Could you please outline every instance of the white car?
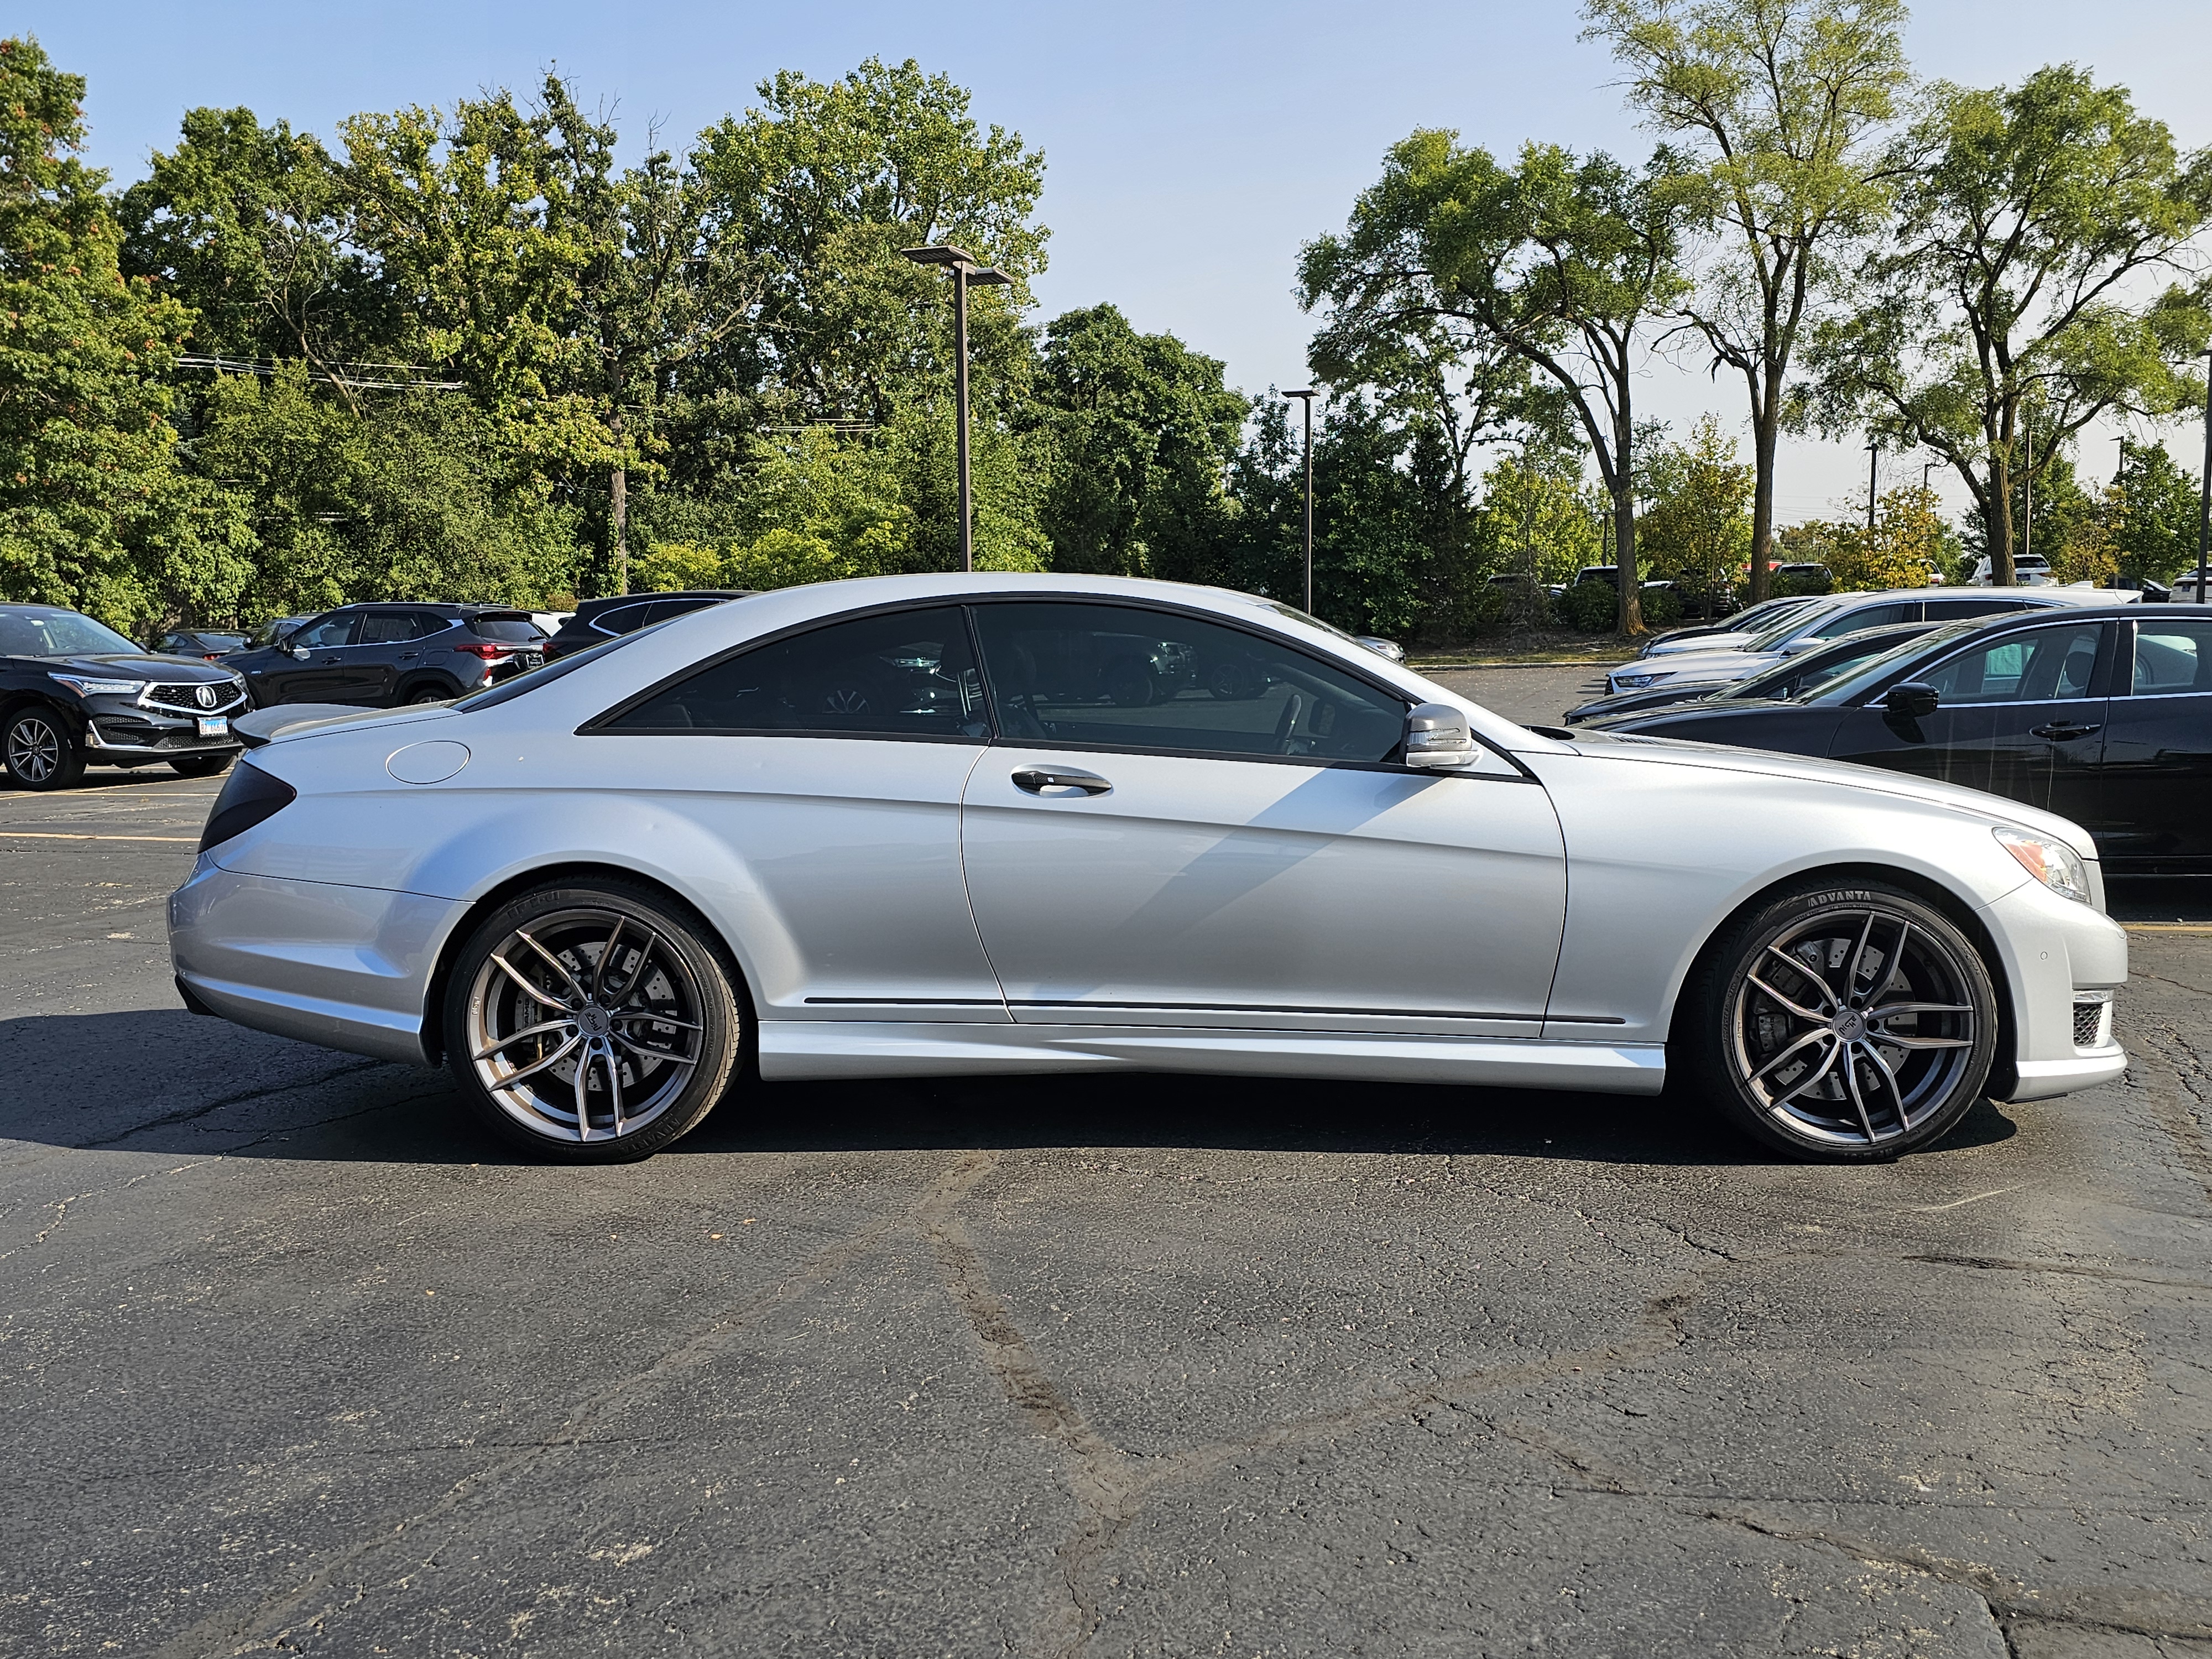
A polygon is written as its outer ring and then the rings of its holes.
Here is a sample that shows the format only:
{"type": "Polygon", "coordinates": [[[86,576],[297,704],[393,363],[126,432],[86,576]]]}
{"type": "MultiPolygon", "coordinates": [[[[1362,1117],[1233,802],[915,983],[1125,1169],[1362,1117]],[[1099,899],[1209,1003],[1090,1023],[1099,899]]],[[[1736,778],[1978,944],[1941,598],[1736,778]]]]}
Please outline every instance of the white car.
{"type": "Polygon", "coordinates": [[[1881,1158],[1942,1137],[1987,1089],[2013,1101],[2061,1094],[2119,1074],[2110,1007],[2128,967],[2089,837],[2072,823],[2002,799],[1881,770],[1662,740],[1548,736],[1508,722],[1278,603],[1226,592],[1101,578],[976,574],[875,579],[785,589],[693,612],[446,706],[314,718],[273,709],[213,808],[194,870],[169,905],[177,983],[190,1006],[261,1029],[399,1060],[448,1065],[484,1121],[540,1155],[580,1161],[636,1158],[670,1144],[714,1109],[748,1110],[751,1053],[764,1079],[1123,1069],[1535,1087],[1656,1096],[1670,1078],[1771,1146],[1806,1158],[1881,1158]]]}
{"type": "MultiPolygon", "coordinates": [[[[2044,556],[2029,553],[2014,555],[2014,586],[2042,586],[2053,585],[2054,580],[2049,562],[2044,556]]],[[[1972,586],[1987,586],[1992,583],[1993,559],[1986,553],[1977,559],[1970,581],[1972,586]]]]}

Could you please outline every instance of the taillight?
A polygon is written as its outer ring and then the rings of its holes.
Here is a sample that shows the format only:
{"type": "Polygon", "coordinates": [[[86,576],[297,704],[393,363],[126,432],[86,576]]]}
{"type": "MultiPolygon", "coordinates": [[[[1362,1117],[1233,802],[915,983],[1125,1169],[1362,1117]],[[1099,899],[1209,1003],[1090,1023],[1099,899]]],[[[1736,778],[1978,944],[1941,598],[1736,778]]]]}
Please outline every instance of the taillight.
{"type": "Polygon", "coordinates": [[[478,642],[459,644],[453,647],[457,653],[471,655],[488,661],[495,660],[509,653],[510,647],[490,643],[478,642]]]}
{"type": "Polygon", "coordinates": [[[201,853],[234,837],[269,818],[297,798],[295,787],[242,760],[233,769],[210,814],[198,848],[201,853]]]}

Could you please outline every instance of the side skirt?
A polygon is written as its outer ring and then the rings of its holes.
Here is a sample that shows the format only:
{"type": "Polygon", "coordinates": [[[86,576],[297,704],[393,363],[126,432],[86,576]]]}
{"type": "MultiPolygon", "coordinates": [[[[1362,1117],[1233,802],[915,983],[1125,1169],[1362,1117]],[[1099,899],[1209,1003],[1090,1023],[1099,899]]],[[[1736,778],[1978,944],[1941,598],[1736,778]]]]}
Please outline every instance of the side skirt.
{"type": "Polygon", "coordinates": [[[772,1080],[1052,1073],[1115,1069],[1567,1090],[1642,1095],[1660,1093],[1665,1077],[1664,1045],[1233,1030],[1209,1028],[954,1024],[885,1022],[763,1021],[758,1026],[761,1075],[772,1080]]]}

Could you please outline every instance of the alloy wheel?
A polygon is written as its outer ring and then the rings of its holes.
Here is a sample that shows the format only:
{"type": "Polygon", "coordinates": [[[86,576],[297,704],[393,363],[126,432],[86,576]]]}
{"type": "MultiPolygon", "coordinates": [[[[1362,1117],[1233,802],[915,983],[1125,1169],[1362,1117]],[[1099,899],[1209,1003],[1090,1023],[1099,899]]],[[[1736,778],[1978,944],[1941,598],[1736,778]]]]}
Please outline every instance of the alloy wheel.
{"type": "Polygon", "coordinates": [[[1876,904],[1832,907],[1801,918],[1769,939],[1740,981],[1727,1014],[1729,1054],[1744,1091],[1778,1128],[1794,1139],[1841,1148],[1875,1148],[1903,1139],[1954,1101],[1980,1035],[1969,972],[1948,943],[1900,910],[1876,904]]]}
{"type": "Polygon", "coordinates": [[[581,1144],[618,1140],[636,1135],[663,1115],[681,1093],[702,1057],[703,1002],[700,987],[682,956],[650,921],[611,905],[574,908],[537,917],[509,932],[487,955],[470,990],[466,1035],[470,1063],[485,1091],[509,1117],[537,1136],[581,1144]]]}
{"type": "Polygon", "coordinates": [[[10,773],[23,783],[34,787],[46,783],[60,770],[64,757],[64,740],[57,728],[43,716],[33,714],[21,716],[9,727],[5,757],[10,773]]]}

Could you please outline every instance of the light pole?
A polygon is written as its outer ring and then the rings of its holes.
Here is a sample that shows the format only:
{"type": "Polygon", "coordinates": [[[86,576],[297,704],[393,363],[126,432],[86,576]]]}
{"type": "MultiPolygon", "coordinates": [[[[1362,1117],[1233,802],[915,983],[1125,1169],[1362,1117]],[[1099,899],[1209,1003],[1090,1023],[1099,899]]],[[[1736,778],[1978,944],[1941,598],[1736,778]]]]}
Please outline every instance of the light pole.
{"type": "Polygon", "coordinates": [[[1869,473],[1867,501],[1867,526],[1870,539],[1875,526],[1878,443],[1871,441],[1866,447],[1869,458],[1869,473]]]}
{"type": "Polygon", "coordinates": [[[1923,464],[1923,483],[1922,489],[1923,493],[1927,492],[1929,487],[1928,482],[1929,475],[1935,467],[1942,464],[1940,461],[1931,461],[1923,464]]]}
{"type": "Polygon", "coordinates": [[[1314,530],[1311,416],[1312,402],[1317,393],[1315,389],[1302,389],[1281,392],[1282,397],[1304,400],[1304,594],[1303,609],[1310,615],[1313,613],[1313,549],[1314,530]]]}
{"type": "Polygon", "coordinates": [[[2206,602],[2208,552],[2212,554],[2212,352],[2208,352],[2208,375],[2204,434],[2205,456],[2200,495],[2199,550],[2194,599],[2200,605],[2206,602]]]}
{"type": "Polygon", "coordinates": [[[957,485],[961,568],[965,572],[973,570],[973,520],[971,500],[968,327],[968,287],[972,283],[986,286],[1010,284],[1013,279],[997,269],[981,264],[963,251],[948,244],[901,249],[902,256],[917,264],[949,269],[954,278],[956,305],[956,373],[957,485]]]}

